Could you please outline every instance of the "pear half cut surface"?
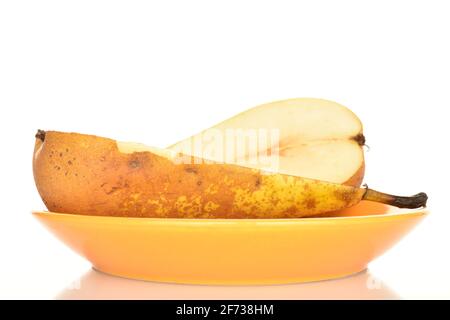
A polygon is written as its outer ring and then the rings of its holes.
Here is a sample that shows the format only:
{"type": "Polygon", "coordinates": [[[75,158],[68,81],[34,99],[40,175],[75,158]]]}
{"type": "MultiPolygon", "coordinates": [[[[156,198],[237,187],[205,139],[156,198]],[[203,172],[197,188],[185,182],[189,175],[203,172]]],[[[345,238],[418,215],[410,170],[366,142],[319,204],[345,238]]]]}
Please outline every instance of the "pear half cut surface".
{"type": "MultiPolygon", "coordinates": [[[[297,98],[264,104],[250,109],[169,147],[173,151],[192,155],[196,157],[261,169],[268,169],[267,164],[277,164],[273,171],[284,174],[355,186],[359,186],[363,180],[365,167],[363,147],[365,143],[362,124],[358,117],[349,109],[337,103],[328,100],[309,98],[297,98]],[[235,132],[252,133],[259,139],[258,147],[240,154],[225,154],[209,151],[214,149],[209,146],[217,141],[210,137],[217,137],[217,132],[227,140],[227,132],[235,132]],[[278,132],[277,139],[265,139],[264,144],[260,134],[261,130],[266,130],[262,133],[278,132]],[[262,153],[269,158],[264,161],[256,160],[262,153]],[[201,148],[197,147],[198,141],[202,141],[201,148]],[[242,154],[247,158],[243,162],[242,154]]],[[[251,134],[247,134],[247,139],[251,139],[251,134]]],[[[225,153],[230,152],[230,148],[225,149],[225,153]]],[[[261,136],[266,138],[265,134],[261,136]]]]}
{"type": "Polygon", "coordinates": [[[212,163],[202,163],[192,156],[189,162],[179,160],[179,155],[171,151],[152,148],[145,149],[141,145],[121,143],[111,139],[91,135],[40,130],[36,135],[33,163],[33,172],[38,191],[48,209],[53,212],[77,214],[138,217],[179,218],[290,218],[312,216],[353,206],[364,199],[409,208],[414,208],[426,205],[427,196],[422,193],[412,197],[400,197],[382,193],[370,189],[356,187],[335,183],[240,166],[234,164],[212,163]]]}

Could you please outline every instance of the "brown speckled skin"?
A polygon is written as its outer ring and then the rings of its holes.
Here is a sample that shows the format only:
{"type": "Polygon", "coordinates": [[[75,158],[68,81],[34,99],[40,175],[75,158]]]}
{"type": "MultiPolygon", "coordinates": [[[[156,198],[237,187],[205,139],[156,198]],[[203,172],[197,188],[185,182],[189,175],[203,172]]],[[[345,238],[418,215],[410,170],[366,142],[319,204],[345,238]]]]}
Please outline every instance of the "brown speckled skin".
{"type": "Polygon", "coordinates": [[[54,212],[79,214],[142,217],[205,218],[277,218],[310,216],[351,206],[359,202],[364,192],[362,189],[277,174],[261,174],[259,171],[233,165],[215,164],[176,164],[169,159],[149,152],[120,153],[115,140],[82,134],[47,131],[43,140],[36,138],[33,162],[33,169],[36,186],[47,208],[54,212]]]}

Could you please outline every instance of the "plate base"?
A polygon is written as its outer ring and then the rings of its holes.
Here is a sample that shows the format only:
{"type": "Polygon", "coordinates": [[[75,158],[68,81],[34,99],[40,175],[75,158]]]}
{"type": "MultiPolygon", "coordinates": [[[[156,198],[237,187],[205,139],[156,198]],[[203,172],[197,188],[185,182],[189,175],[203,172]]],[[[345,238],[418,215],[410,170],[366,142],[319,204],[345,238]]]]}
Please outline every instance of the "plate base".
{"type": "Polygon", "coordinates": [[[284,285],[317,282],[331,280],[341,279],[353,276],[367,271],[367,266],[348,272],[349,273],[324,275],[308,278],[301,277],[297,278],[284,278],[280,277],[276,279],[270,277],[258,279],[236,280],[225,279],[221,280],[219,279],[209,280],[201,277],[194,279],[195,278],[190,279],[162,278],[155,276],[147,275],[149,276],[141,275],[140,276],[129,274],[119,273],[99,268],[95,266],[91,267],[96,271],[108,275],[124,279],[169,284],[198,285],[236,286],[249,286],[284,285]]]}

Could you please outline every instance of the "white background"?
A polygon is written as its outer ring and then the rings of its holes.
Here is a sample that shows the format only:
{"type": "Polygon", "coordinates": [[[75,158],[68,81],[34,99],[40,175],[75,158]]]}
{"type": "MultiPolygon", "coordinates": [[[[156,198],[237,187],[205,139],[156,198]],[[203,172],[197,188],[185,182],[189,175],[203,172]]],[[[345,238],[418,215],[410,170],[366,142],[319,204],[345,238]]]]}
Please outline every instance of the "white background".
{"type": "MultiPolygon", "coordinates": [[[[44,209],[33,182],[31,164],[35,132],[38,128],[89,133],[164,147],[255,105],[275,100],[297,97],[316,97],[334,100],[351,108],[363,121],[368,144],[366,181],[373,188],[406,195],[425,190],[429,194],[431,215],[398,245],[370,265],[370,272],[402,298],[450,298],[450,233],[448,149],[450,94],[450,7],[447,1],[158,1],[0,1],[0,117],[1,121],[0,194],[0,298],[53,298],[88,271],[87,277],[96,278],[89,271],[90,265],[61,244],[34,220],[30,213],[31,209],[44,209]]],[[[166,286],[166,297],[176,297],[181,287],[166,286]]],[[[160,289],[149,284],[147,290],[157,297],[160,289]]],[[[93,292],[100,288],[91,282],[85,284],[93,292]]],[[[108,282],[107,288],[113,291],[115,279],[108,282]]],[[[250,293],[246,298],[258,297],[250,293]]]]}

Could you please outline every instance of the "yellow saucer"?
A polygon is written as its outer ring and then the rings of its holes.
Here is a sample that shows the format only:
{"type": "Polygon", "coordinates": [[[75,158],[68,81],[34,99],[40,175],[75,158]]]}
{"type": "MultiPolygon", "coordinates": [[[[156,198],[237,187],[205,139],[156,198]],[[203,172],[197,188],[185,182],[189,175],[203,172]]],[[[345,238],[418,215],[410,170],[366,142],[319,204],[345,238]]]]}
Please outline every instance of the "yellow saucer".
{"type": "Polygon", "coordinates": [[[33,212],[34,216],[62,241],[93,264],[94,268],[109,274],[130,278],[155,281],[198,284],[282,284],[338,278],[364,270],[369,262],[383,253],[413,228],[427,214],[427,210],[403,210],[369,202],[361,202],[358,206],[318,218],[283,219],[172,219],[90,216],[44,212],[33,212]]]}

